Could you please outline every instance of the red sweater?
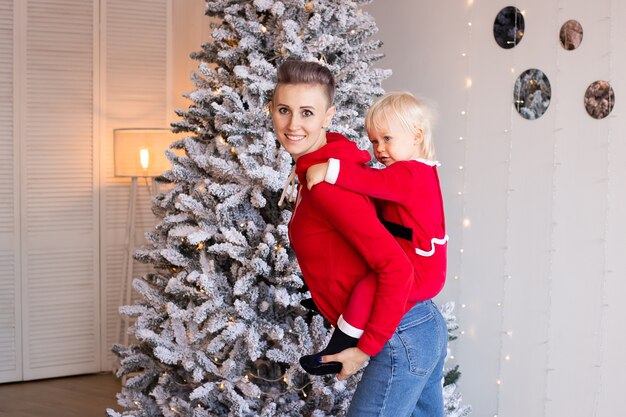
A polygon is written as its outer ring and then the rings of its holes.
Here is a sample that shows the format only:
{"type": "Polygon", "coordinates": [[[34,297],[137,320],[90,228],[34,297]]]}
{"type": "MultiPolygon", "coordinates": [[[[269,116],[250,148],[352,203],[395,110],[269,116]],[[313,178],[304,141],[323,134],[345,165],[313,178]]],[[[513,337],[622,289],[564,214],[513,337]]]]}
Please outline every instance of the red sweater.
{"type": "Polygon", "coordinates": [[[447,240],[443,203],[436,162],[421,159],[408,161],[398,161],[384,169],[375,169],[359,164],[350,163],[346,161],[329,161],[327,179],[338,186],[379,199],[382,218],[396,236],[398,241],[412,262],[415,270],[415,281],[408,298],[409,302],[414,303],[430,299],[437,295],[444,286],[446,276],[447,256],[447,240]]]}
{"type": "Polygon", "coordinates": [[[312,165],[326,161],[332,157],[355,163],[366,163],[370,158],[368,151],[359,151],[354,143],[335,133],[327,133],[327,144],[318,150],[302,156],[297,160],[296,169],[300,184],[296,203],[289,226],[290,243],[294,250],[304,277],[313,298],[321,313],[334,325],[344,310],[356,282],[373,271],[377,273],[377,288],[370,318],[358,343],[358,347],[364,352],[372,356],[378,353],[397,327],[407,309],[407,298],[413,282],[413,268],[405,253],[393,237],[378,220],[373,202],[367,196],[325,183],[319,184],[309,191],[306,186],[306,170],[312,165]]]}

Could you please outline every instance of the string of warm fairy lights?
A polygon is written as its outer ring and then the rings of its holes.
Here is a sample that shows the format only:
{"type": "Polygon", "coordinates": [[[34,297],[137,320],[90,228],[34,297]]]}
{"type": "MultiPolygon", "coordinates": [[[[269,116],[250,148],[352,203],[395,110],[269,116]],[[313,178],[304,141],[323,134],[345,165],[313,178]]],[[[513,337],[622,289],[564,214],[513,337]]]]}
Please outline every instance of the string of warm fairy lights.
{"type": "MultiPolygon", "coordinates": [[[[598,416],[603,390],[603,371],[606,365],[606,351],[605,334],[607,331],[606,323],[608,312],[608,306],[607,282],[611,273],[608,259],[609,249],[608,245],[610,212],[612,199],[611,190],[611,170],[613,166],[612,157],[612,126],[615,115],[612,111],[607,117],[608,129],[606,143],[606,183],[603,247],[604,258],[603,259],[602,277],[600,281],[600,312],[598,358],[598,363],[596,364],[598,371],[597,382],[595,385],[593,412],[592,416],[598,416]]],[[[609,0],[609,6],[608,15],[604,18],[608,23],[609,30],[608,49],[608,81],[610,86],[613,80],[614,69],[613,54],[613,46],[617,44],[613,38],[616,31],[614,26],[613,11],[614,2],[609,0]]]]}
{"type": "MultiPolygon", "coordinates": [[[[498,357],[495,382],[496,386],[496,396],[494,417],[498,417],[500,410],[500,402],[503,380],[502,375],[504,367],[512,358],[510,353],[506,352],[507,343],[513,335],[513,330],[505,328],[506,323],[505,316],[505,301],[507,298],[507,291],[508,283],[513,277],[511,273],[511,255],[509,251],[510,243],[511,217],[510,211],[512,194],[514,190],[512,188],[512,162],[514,147],[513,133],[512,129],[514,117],[518,117],[516,107],[511,104],[510,109],[509,126],[502,131],[504,139],[508,141],[508,154],[505,162],[507,166],[506,179],[506,187],[504,237],[502,281],[502,285],[500,295],[500,301],[496,302],[500,312],[500,331],[498,340],[499,344],[498,349],[498,357]]],[[[510,51],[511,61],[510,81],[509,85],[514,86],[516,81],[516,52],[518,40],[517,35],[521,21],[518,21],[518,14],[516,9],[515,18],[515,37],[513,41],[507,41],[514,44],[510,51]]],[[[520,10],[521,19],[525,19],[526,15],[526,10],[520,10]]]]}
{"type": "MultiPolygon", "coordinates": [[[[466,175],[465,164],[467,152],[467,143],[468,121],[469,106],[472,81],[470,67],[471,60],[468,51],[470,49],[472,37],[472,11],[474,0],[466,0],[466,7],[467,11],[466,20],[466,44],[459,54],[465,63],[465,73],[463,81],[465,92],[465,106],[460,112],[462,119],[462,130],[458,137],[458,143],[462,148],[458,169],[460,178],[459,183],[459,189],[456,193],[459,199],[459,203],[461,208],[461,227],[459,235],[457,237],[459,244],[459,264],[458,269],[453,276],[453,280],[456,281],[457,293],[457,299],[461,301],[460,307],[464,309],[468,306],[462,301],[461,286],[460,281],[464,271],[464,229],[470,228],[471,222],[467,216],[465,200],[466,184],[466,175]]],[[[461,328],[459,332],[461,336],[465,335],[465,330],[461,328]]],[[[454,360],[454,355],[451,354],[449,359],[454,360]]]]}
{"type": "MultiPolygon", "coordinates": [[[[266,378],[248,371],[239,381],[233,381],[226,378],[221,378],[221,382],[215,384],[220,391],[226,390],[226,383],[230,383],[232,386],[236,386],[237,382],[243,381],[245,383],[250,383],[251,379],[261,380],[269,383],[282,382],[289,387],[290,381],[286,373],[276,378],[266,378]]],[[[312,385],[312,380],[301,386],[293,386],[279,392],[274,392],[271,394],[264,392],[259,393],[256,398],[261,399],[263,395],[270,397],[274,400],[290,392],[298,392],[305,398],[307,398],[306,388],[312,385]]],[[[183,412],[170,405],[168,410],[178,415],[184,415],[183,412]]],[[[180,386],[192,386],[187,381],[183,381],[184,383],[172,380],[173,383],[180,386]]],[[[219,366],[224,364],[220,363],[218,358],[209,358],[214,365],[219,366]]],[[[138,407],[141,408],[141,403],[136,400],[132,402],[138,407]]],[[[169,372],[163,371],[161,374],[162,377],[167,377],[169,372]]],[[[202,404],[197,404],[197,408],[202,408],[202,404]]],[[[234,322],[233,316],[229,321],[234,322]]],[[[215,374],[216,379],[220,377],[215,374]]]]}
{"type": "MultiPolygon", "coordinates": [[[[246,383],[250,383],[250,379],[255,379],[273,383],[282,381],[289,388],[272,393],[262,392],[256,396],[258,400],[263,396],[269,397],[275,400],[279,397],[291,392],[298,392],[302,397],[307,398],[306,389],[313,384],[310,381],[301,386],[289,386],[291,382],[286,372],[274,379],[266,378],[248,371],[240,380],[246,383]]],[[[191,245],[196,252],[201,252],[206,249],[206,245],[203,241],[193,245],[188,242],[186,238],[182,237],[178,239],[182,245],[191,245]]],[[[230,383],[234,387],[238,381],[233,381],[218,375],[212,375],[218,380],[222,380],[217,384],[217,388],[221,391],[226,389],[226,383],[230,383]]],[[[216,366],[222,366],[224,362],[220,362],[218,357],[211,357],[207,358],[216,366]]],[[[177,415],[184,415],[183,411],[169,405],[169,411],[177,415]]],[[[184,381],[181,383],[172,379],[173,383],[180,386],[191,386],[190,382],[184,381]]],[[[273,246],[273,250],[277,252],[283,249],[282,244],[278,243],[273,246]]],[[[169,268],[174,274],[180,271],[179,267],[174,266],[169,268]]],[[[197,289],[199,293],[205,295],[206,291],[201,285],[197,289]]],[[[235,317],[231,315],[228,320],[230,324],[235,323],[235,317]]],[[[167,377],[169,372],[163,371],[161,377],[167,377]]],[[[141,403],[135,400],[134,403],[137,407],[141,407],[141,403]]],[[[197,404],[197,408],[202,408],[202,404],[197,404]]],[[[288,329],[289,334],[294,332],[290,329],[288,329]]],[[[240,226],[246,226],[243,221],[240,226]]]]}
{"type": "MultiPolygon", "coordinates": [[[[560,164],[557,158],[559,154],[559,137],[558,132],[562,130],[559,119],[560,98],[557,96],[551,98],[551,105],[555,114],[554,118],[555,124],[554,130],[552,170],[551,195],[550,210],[549,249],[548,264],[546,274],[546,283],[548,291],[546,337],[546,347],[544,368],[545,372],[544,383],[547,388],[551,362],[551,346],[549,340],[552,329],[552,302],[553,288],[554,256],[556,249],[555,239],[556,223],[554,217],[556,204],[557,186],[557,179],[558,169],[560,164]]],[[[560,57],[564,50],[563,48],[557,47],[556,56],[555,80],[559,80],[561,70],[560,57]]],[[[560,28],[563,21],[561,12],[563,8],[561,0],[557,4],[556,22],[555,27],[560,28]]],[[[546,389],[543,404],[543,416],[547,415],[547,407],[551,400],[546,389]]]]}
{"type": "MultiPolygon", "coordinates": [[[[458,138],[458,142],[462,149],[461,156],[458,168],[460,179],[458,182],[459,188],[456,193],[460,201],[461,211],[461,232],[457,238],[459,245],[459,266],[453,278],[457,282],[456,285],[458,289],[457,298],[461,301],[461,286],[458,282],[461,278],[463,271],[463,239],[466,215],[464,198],[465,194],[465,169],[464,165],[467,152],[466,142],[467,128],[467,110],[469,106],[469,92],[471,85],[471,79],[469,76],[469,54],[466,52],[469,47],[472,23],[470,19],[468,19],[465,39],[467,40],[467,44],[461,50],[460,55],[465,63],[465,73],[464,77],[465,89],[465,107],[459,112],[463,116],[462,131],[458,138]]],[[[472,7],[473,0],[466,0],[468,9],[472,7]]],[[[465,331],[461,329],[459,333],[464,336],[465,331]]],[[[450,356],[450,359],[454,359],[454,356],[450,356]]],[[[466,224],[469,226],[469,219],[466,224]]],[[[461,305],[465,308],[465,303],[461,305]]]]}

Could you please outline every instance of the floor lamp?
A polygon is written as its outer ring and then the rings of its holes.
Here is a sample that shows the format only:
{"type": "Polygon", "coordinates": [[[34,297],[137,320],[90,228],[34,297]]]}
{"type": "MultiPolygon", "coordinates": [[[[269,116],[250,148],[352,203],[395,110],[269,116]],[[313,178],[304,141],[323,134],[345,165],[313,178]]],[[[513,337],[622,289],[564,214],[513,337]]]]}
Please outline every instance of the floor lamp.
{"type": "MultiPolygon", "coordinates": [[[[119,177],[131,177],[129,205],[126,226],[126,252],[123,266],[119,305],[129,305],[131,301],[131,293],[133,274],[133,253],[135,249],[135,226],[138,177],[142,177],[147,179],[156,177],[172,167],[164,152],[174,140],[172,132],[168,129],[140,128],[114,129],[114,176],[119,177]]],[[[129,337],[128,333],[129,319],[118,314],[119,319],[117,341],[127,346],[129,337]]],[[[156,194],[156,182],[152,180],[151,195],[156,194]]]]}

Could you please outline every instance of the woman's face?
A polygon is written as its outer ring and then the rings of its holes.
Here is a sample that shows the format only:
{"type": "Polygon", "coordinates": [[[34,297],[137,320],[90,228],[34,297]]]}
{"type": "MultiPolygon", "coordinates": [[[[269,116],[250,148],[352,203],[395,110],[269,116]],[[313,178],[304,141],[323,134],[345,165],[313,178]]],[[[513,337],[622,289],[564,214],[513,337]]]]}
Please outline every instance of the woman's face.
{"type": "Polygon", "coordinates": [[[272,115],[275,133],[280,143],[292,156],[296,161],[302,155],[318,150],[326,144],[326,133],[325,129],[329,124],[335,112],[335,107],[329,107],[324,87],[316,84],[281,84],[276,88],[273,100],[271,104],[272,115]]]}

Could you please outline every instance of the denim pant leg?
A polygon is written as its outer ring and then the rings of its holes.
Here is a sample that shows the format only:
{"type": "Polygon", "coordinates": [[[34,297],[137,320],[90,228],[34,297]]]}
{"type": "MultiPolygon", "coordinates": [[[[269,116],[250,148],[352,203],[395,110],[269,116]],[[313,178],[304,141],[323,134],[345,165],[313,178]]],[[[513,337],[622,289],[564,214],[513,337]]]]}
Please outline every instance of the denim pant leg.
{"type": "Polygon", "coordinates": [[[444,416],[443,390],[444,376],[443,372],[444,364],[447,354],[447,345],[448,337],[447,326],[443,317],[437,308],[436,314],[436,318],[440,323],[441,328],[445,335],[445,339],[439,361],[436,365],[431,374],[423,389],[412,417],[417,417],[444,416]]]}
{"type": "Polygon", "coordinates": [[[447,331],[444,319],[435,305],[430,300],[415,305],[403,318],[398,328],[381,352],[371,359],[356,390],[347,414],[348,417],[407,417],[411,416],[430,417],[443,417],[442,376],[447,344],[447,331]]]}

